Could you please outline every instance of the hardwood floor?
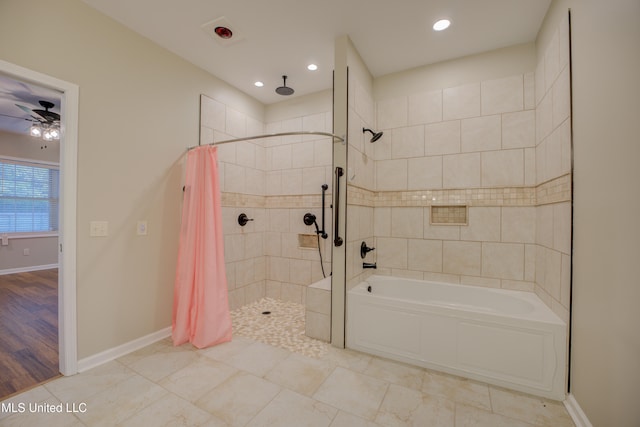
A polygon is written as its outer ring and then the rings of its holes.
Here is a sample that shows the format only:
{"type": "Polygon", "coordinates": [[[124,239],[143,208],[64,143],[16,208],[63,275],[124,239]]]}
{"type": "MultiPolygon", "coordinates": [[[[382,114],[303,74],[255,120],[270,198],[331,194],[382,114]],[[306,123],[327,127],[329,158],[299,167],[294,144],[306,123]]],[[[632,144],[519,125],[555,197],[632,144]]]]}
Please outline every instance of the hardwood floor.
{"type": "Polygon", "coordinates": [[[19,391],[25,390],[59,375],[58,364],[58,269],[51,269],[38,271],[0,276],[0,400],[19,391]]]}

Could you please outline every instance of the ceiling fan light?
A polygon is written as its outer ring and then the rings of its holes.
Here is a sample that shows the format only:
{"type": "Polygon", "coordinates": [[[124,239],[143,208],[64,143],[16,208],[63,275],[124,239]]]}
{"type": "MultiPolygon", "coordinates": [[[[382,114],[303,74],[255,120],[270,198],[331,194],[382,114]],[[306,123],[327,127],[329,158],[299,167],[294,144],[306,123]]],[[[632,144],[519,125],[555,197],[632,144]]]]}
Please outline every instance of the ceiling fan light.
{"type": "Polygon", "coordinates": [[[29,131],[31,136],[35,137],[39,137],[42,136],[42,129],[37,125],[35,124],[31,126],[30,131],[29,131]]]}
{"type": "Polygon", "coordinates": [[[54,138],[51,130],[49,129],[46,129],[42,135],[42,138],[47,141],[52,141],[54,138]]]}
{"type": "Polygon", "coordinates": [[[54,128],[50,130],[50,134],[54,140],[59,140],[60,138],[60,133],[59,129],[55,128],[54,128]]]}

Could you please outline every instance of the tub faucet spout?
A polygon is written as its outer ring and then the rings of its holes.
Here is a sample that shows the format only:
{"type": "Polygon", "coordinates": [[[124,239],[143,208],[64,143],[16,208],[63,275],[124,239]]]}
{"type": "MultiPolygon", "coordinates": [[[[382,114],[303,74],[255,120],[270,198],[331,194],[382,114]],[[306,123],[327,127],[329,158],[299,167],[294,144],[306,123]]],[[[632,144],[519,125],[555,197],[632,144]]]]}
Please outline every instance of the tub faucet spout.
{"type": "Polygon", "coordinates": [[[368,263],[364,262],[363,264],[363,268],[366,269],[368,268],[377,269],[377,267],[376,263],[368,263]]]}

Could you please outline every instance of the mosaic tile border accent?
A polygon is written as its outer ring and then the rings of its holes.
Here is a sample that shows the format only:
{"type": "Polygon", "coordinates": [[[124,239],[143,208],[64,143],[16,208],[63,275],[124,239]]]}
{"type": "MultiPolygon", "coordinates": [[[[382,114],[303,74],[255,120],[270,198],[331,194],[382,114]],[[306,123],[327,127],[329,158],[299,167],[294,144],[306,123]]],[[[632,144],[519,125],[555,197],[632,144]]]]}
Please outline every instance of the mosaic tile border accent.
{"type": "MultiPolygon", "coordinates": [[[[321,194],[290,195],[268,196],[262,196],[236,193],[222,192],[221,196],[221,205],[225,207],[246,207],[269,208],[295,208],[318,207],[322,207],[322,199],[321,194]]],[[[330,204],[332,199],[332,193],[325,193],[325,203],[330,204]]]]}
{"type": "Polygon", "coordinates": [[[348,187],[348,204],[369,207],[428,207],[434,205],[466,205],[472,207],[533,206],[544,204],[571,201],[571,174],[567,174],[534,187],[510,187],[488,188],[456,189],[375,192],[350,185],[348,187]]]}

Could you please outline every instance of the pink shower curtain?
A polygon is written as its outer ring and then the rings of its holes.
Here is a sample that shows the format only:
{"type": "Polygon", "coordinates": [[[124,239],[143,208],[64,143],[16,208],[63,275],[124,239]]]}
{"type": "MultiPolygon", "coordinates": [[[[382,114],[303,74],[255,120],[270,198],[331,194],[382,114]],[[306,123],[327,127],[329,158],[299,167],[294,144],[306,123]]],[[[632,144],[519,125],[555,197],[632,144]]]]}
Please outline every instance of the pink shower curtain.
{"type": "Polygon", "coordinates": [[[203,348],[231,340],[232,328],[229,310],[223,243],[221,198],[218,180],[217,157],[217,146],[202,146],[188,152],[187,157],[186,178],[177,268],[174,293],[172,336],[174,345],[180,345],[189,341],[196,347],[203,348]]]}

